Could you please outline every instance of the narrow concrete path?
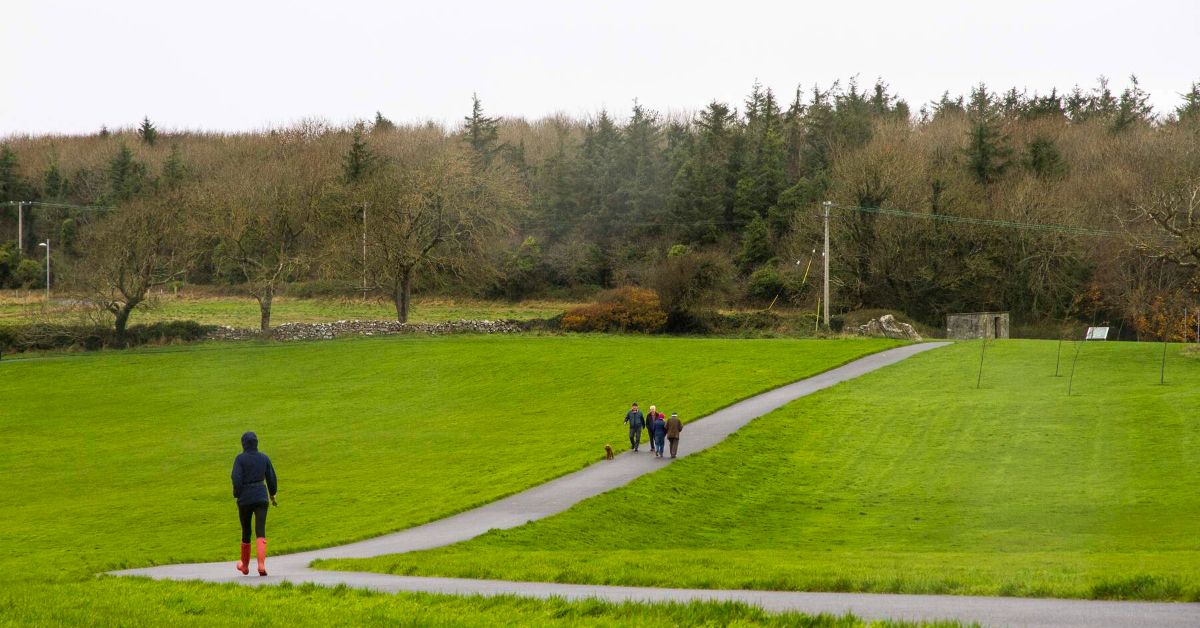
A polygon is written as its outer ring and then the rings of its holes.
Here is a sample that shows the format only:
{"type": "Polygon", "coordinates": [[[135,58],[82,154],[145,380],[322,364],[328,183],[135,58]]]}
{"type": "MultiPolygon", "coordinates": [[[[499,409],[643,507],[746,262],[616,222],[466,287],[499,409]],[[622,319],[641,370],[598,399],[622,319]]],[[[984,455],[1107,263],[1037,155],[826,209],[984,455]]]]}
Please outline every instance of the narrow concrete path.
{"type": "MultiPolygon", "coordinates": [[[[865,619],[956,620],[994,625],[1051,626],[1200,626],[1200,604],[1147,603],[903,595],[673,589],[394,576],[385,574],[310,570],[312,560],[330,558],[362,558],[434,548],[468,540],[493,529],[508,529],[562,512],[580,501],[624,485],[671,462],[654,457],[645,449],[638,453],[628,452],[509,497],[429,524],[357,543],[268,558],[269,577],[242,577],[232,569],[233,559],[214,563],[170,565],[111,572],[123,576],[143,576],[158,579],[230,582],[258,586],[287,582],[347,586],[389,592],[411,591],[456,594],[511,595],[576,599],[595,598],[613,601],[679,601],[702,600],[741,601],[775,611],[852,613],[865,619]]],[[[867,356],[840,367],[741,401],[686,425],[680,448],[680,457],[708,449],[754,419],[799,398],[948,343],[925,343],[901,347],[867,356]]]]}

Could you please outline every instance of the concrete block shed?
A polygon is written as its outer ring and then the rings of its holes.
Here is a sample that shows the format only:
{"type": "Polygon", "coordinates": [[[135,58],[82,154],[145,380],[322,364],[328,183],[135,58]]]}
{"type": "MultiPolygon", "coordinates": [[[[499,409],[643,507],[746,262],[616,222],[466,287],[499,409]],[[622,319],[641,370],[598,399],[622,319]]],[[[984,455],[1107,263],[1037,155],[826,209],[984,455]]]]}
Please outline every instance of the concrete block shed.
{"type": "Polygon", "coordinates": [[[1010,318],[1008,312],[977,312],[973,313],[961,313],[947,315],[946,335],[947,339],[977,339],[981,338],[1004,339],[1009,338],[1010,328],[1010,318]]]}

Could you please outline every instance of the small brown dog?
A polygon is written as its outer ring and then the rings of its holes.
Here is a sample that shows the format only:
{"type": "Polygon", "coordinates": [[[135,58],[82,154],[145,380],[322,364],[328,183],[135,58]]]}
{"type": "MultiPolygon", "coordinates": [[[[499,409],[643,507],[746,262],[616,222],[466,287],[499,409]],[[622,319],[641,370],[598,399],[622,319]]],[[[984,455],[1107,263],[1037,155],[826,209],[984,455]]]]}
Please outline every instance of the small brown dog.
{"type": "Polygon", "coordinates": [[[606,460],[614,460],[614,452],[611,445],[605,444],[605,450],[606,460]]]}

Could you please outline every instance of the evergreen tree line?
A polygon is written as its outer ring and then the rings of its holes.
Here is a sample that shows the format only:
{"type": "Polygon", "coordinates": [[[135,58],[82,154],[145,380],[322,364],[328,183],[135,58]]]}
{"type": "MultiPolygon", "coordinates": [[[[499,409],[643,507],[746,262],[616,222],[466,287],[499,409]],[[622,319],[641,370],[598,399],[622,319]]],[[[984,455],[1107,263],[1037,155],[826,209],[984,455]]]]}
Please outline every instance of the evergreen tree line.
{"type": "MultiPolygon", "coordinates": [[[[881,80],[865,89],[855,81],[779,95],[757,83],[739,105],[715,101],[691,115],[665,116],[636,103],[626,115],[603,111],[584,120],[559,116],[534,121],[488,117],[478,97],[459,126],[396,124],[380,114],[348,129],[315,121],[252,135],[160,132],[147,117],[139,127],[84,136],[13,137],[0,146],[0,201],[43,201],[116,207],[111,212],[53,208],[29,209],[27,243],[53,237],[66,260],[85,257],[84,236],[132,205],[172,205],[195,247],[186,270],[187,281],[244,286],[255,283],[253,267],[230,252],[229,215],[214,219],[213,207],[258,218],[261,244],[279,236],[279,225],[265,219],[304,204],[303,220],[314,227],[288,246],[278,282],[321,281],[350,290],[357,287],[396,299],[406,290],[449,291],[494,297],[572,296],[631,284],[694,297],[667,302],[671,309],[695,308],[697,303],[760,306],[772,303],[811,308],[818,297],[823,201],[833,202],[831,273],[835,311],[890,307],[937,326],[950,311],[1009,309],[1018,321],[1107,320],[1151,333],[1155,316],[1195,304],[1194,265],[1200,262],[1200,228],[1191,218],[1200,184],[1200,83],[1193,84],[1173,111],[1156,112],[1134,76],[1118,94],[1103,77],[1093,87],[1043,94],[978,86],[962,97],[945,96],[914,111],[881,80]],[[463,224],[427,232],[439,244],[422,260],[385,282],[371,267],[389,244],[372,241],[372,215],[378,211],[398,222],[469,205],[480,211],[463,224]],[[1023,228],[941,218],[961,217],[1057,228],[1023,228]]],[[[16,278],[16,255],[0,256],[0,282],[30,284],[32,272],[16,278]]],[[[1,233],[15,233],[15,207],[0,213],[1,233]]]]}

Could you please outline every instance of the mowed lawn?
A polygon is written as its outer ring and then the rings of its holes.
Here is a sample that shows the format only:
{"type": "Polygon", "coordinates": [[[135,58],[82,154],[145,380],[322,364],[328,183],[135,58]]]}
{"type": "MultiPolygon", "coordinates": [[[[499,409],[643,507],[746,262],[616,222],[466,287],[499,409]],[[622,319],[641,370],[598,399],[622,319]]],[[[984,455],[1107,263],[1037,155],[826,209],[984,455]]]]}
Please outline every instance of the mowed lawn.
{"type": "Polygon", "coordinates": [[[1011,340],[988,345],[980,390],[975,387],[980,355],[979,341],[941,348],[801,400],[750,424],[723,444],[551,518],[442,549],[373,559],[326,561],[323,568],[450,576],[679,587],[931,593],[1200,601],[1200,362],[1172,344],[1167,352],[1166,385],[1158,385],[1162,344],[1098,343],[1082,346],[1071,397],[1066,396],[1073,345],[1063,345],[1063,377],[1054,377],[1057,343],[1011,340]]]}
{"type": "MultiPolygon", "coordinates": [[[[361,539],[429,521],[521,490],[601,459],[604,443],[619,447],[626,437],[621,421],[628,402],[658,403],[689,420],[745,397],[889,347],[894,342],[682,339],[624,336],[459,336],[451,337],[397,337],[289,344],[225,344],[0,361],[0,612],[52,604],[21,620],[63,618],[75,599],[88,598],[96,607],[118,609],[128,584],[92,580],[95,573],[116,568],[185,561],[235,559],[239,533],[228,475],[243,430],[254,429],[280,474],[279,508],[270,510],[268,532],[273,554],[361,539]],[[56,596],[59,585],[77,594],[56,596]]],[[[206,604],[195,587],[174,586],[180,608],[206,604]]],[[[231,589],[213,595],[223,599],[251,594],[231,589]]]]}

